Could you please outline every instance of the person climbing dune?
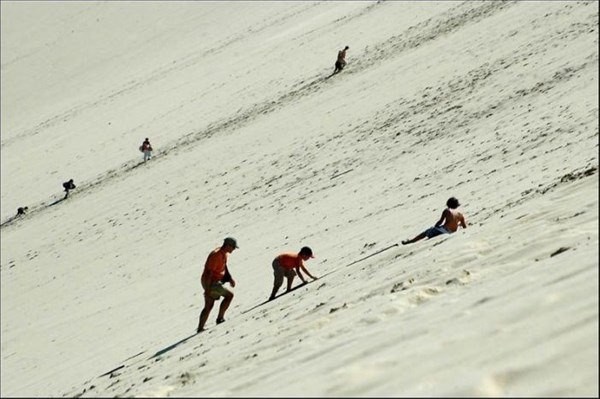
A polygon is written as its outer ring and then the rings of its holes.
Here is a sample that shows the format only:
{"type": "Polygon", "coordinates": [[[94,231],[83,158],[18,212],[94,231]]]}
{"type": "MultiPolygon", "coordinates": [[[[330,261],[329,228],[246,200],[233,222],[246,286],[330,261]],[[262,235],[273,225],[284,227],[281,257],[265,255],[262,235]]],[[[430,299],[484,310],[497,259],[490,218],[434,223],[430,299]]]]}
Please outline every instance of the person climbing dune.
{"type": "Polygon", "coordinates": [[[64,200],[65,199],[69,196],[69,191],[76,188],[76,187],[72,178],[68,181],[63,183],[62,185],[65,192],[64,200]]]}
{"type": "Polygon", "coordinates": [[[227,281],[233,288],[237,284],[229,272],[227,265],[229,254],[238,248],[237,241],[231,237],[225,238],[221,247],[213,250],[207,257],[201,279],[201,284],[204,290],[204,296],[205,304],[203,309],[200,314],[197,332],[204,331],[204,327],[215,301],[223,297],[223,301],[220,306],[216,322],[218,324],[224,322],[225,313],[231,303],[234,296],[233,292],[224,286],[227,281]]]}
{"type": "Polygon", "coordinates": [[[145,138],[145,139],[139,149],[144,155],[143,158],[144,162],[148,161],[151,158],[153,149],[150,143],[148,138],[145,138]]]}
{"type": "Polygon", "coordinates": [[[335,63],[335,67],[334,71],[332,75],[334,75],[337,73],[341,72],[346,65],[345,56],[346,58],[346,53],[349,48],[349,46],[344,46],[346,47],[342,50],[338,51],[338,54],[337,59],[335,63]]]}
{"type": "Polygon", "coordinates": [[[305,268],[304,262],[311,258],[314,258],[311,248],[304,246],[298,253],[286,252],[279,255],[274,259],[272,263],[274,278],[273,288],[269,300],[274,299],[283,282],[284,276],[287,280],[287,291],[291,291],[292,283],[296,275],[306,284],[306,280],[300,271],[301,270],[314,280],[318,279],[305,268]]]}

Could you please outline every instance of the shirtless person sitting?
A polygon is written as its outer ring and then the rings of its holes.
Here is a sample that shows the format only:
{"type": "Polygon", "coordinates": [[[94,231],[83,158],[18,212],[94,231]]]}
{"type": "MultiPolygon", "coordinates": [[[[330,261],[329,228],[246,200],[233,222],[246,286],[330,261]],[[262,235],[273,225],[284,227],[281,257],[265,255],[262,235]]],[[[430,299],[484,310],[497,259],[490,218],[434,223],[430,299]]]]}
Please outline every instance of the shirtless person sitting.
{"type": "Polygon", "coordinates": [[[459,225],[466,229],[467,225],[465,219],[462,213],[456,210],[460,205],[459,202],[455,197],[450,197],[447,202],[447,207],[443,212],[438,222],[432,227],[421,233],[415,237],[409,240],[403,240],[402,243],[404,245],[416,242],[426,237],[431,238],[443,234],[449,234],[457,231],[459,225]]]}

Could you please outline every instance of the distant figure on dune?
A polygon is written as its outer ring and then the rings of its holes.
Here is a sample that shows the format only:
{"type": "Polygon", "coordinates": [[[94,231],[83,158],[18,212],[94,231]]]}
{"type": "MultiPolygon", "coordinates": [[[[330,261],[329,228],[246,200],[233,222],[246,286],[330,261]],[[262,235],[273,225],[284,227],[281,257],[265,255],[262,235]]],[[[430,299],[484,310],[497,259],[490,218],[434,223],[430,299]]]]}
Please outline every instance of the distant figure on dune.
{"type": "Polygon", "coordinates": [[[305,267],[304,262],[311,258],[314,258],[311,248],[305,246],[297,253],[283,253],[279,255],[273,260],[272,264],[274,275],[274,282],[272,292],[268,300],[274,299],[278,290],[283,282],[283,278],[286,277],[287,281],[287,291],[290,291],[294,277],[298,275],[305,285],[307,282],[300,272],[300,268],[310,277],[314,280],[318,278],[309,273],[305,267]]]}
{"type": "Polygon", "coordinates": [[[26,206],[24,207],[18,207],[16,215],[10,217],[4,222],[1,224],[4,225],[13,222],[13,221],[22,217],[25,216],[26,212],[28,209],[28,207],[26,206]]]}
{"type": "Polygon", "coordinates": [[[219,324],[225,321],[224,316],[227,309],[231,303],[234,295],[232,291],[228,289],[224,286],[225,281],[230,283],[231,287],[235,287],[235,281],[231,276],[228,270],[227,263],[229,254],[238,248],[237,241],[231,237],[226,237],[221,247],[214,250],[209,254],[206,260],[203,273],[201,279],[201,283],[204,290],[204,296],[205,304],[199,318],[199,323],[197,329],[197,333],[204,331],[204,327],[215,301],[224,296],[224,299],[220,306],[217,318],[215,323],[219,324]]]}
{"type": "Polygon", "coordinates": [[[449,234],[457,231],[458,227],[468,228],[464,217],[462,213],[456,210],[460,205],[459,201],[454,197],[452,197],[447,200],[447,208],[443,211],[441,216],[437,223],[432,227],[428,229],[411,239],[402,241],[403,246],[404,245],[416,242],[426,237],[431,238],[443,234],[449,234]]]}
{"type": "Polygon", "coordinates": [[[68,197],[69,193],[69,191],[76,188],[76,187],[73,182],[73,178],[68,181],[63,183],[62,185],[66,193],[64,198],[66,199],[68,197]]]}
{"type": "Polygon", "coordinates": [[[334,71],[332,75],[335,75],[336,73],[341,72],[346,65],[346,63],[345,59],[346,53],[349,48],[350,47],[346,45],[344,49],[339,51],[338,54],[337,59],[335,63],[335,67],[334,71]]]}
{"type": "Polygon", "coordinates": [[[140,151],[144,154],[143,156],[144,162],[145,162],[151,158],[153,150],[148,138],[145,138],[144,142],[142,144],[139,148],[140,151]]]}

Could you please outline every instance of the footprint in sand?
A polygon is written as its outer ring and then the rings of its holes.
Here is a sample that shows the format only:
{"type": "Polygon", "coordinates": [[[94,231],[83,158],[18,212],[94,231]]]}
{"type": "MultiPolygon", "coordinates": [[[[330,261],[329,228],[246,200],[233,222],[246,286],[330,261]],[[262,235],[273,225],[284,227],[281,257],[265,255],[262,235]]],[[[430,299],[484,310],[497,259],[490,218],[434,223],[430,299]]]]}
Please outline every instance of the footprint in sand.
{"type": "Polygon", "coordinates": [[[438,294],[442,291],[435,287],[426,287],[421,289],[410,297],[409,300],[410,303],[417,305],[421,304],[429,300],[433,296],[438,294]]]}
{"type": "Polygon", "coordinates": [[[409,280],[398,282],[400,283],[395,283],[390,292],[391,293],[395,293],[395,292],[407,290],[414,282],[414,278],[407,279],[409,280]]]}
{"type": "Polygon", "coordinates": [[[467,270],[463,270],[462,275],[459,277],[455,277],[450,279],[446,281],[446,285],[463,285],[467,284],[470,280],[471,273],[467,270]]]}

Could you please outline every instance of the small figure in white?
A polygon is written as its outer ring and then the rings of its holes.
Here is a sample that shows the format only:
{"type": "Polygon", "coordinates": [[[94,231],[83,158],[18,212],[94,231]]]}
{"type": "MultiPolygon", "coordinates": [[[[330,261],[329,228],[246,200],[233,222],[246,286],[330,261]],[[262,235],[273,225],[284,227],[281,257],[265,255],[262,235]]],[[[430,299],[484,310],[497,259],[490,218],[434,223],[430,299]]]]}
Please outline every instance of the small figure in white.
{"type": "Polygon", "coordinates": [[[145,138],[144,142],[142,144],[139,148],[139,149],[144,155],[144,162],[145,162],[151,158],[153,150],[148,138],[145,138]]]}

